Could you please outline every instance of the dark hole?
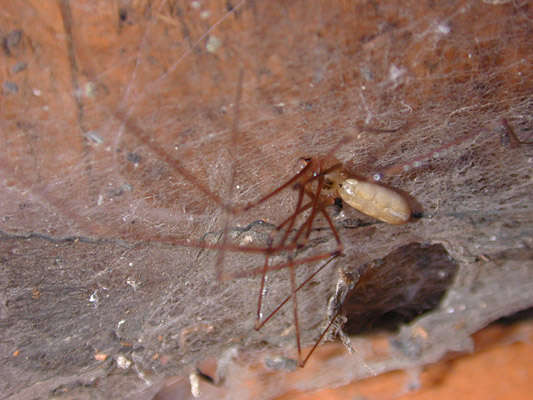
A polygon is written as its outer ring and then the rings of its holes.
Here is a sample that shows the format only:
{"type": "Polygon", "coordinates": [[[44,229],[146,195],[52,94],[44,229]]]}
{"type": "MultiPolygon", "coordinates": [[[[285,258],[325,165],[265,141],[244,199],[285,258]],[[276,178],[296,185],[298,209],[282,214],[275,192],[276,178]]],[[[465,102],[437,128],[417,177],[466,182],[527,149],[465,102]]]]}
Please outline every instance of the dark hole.
{"type": "Polygon", "coordinates": [[[383,258],[374,260],[361,268],[360,277],[356,285],[348,295],[343,306],[344,312],[348,320],[342,329],[348,334],[352,335],[375,330],[384,330],[395,331],[402,325],[435,308],[441,300],[447,289],[453,281],[458,265],[448,254],[441,244],[423,245],[419,243],[412,243],[396,249],[383,258]]]}
{"type": "Polygon", "coordinates": [[[124,8],[120,8],[119,11],[119,18],[121,22],[125,22],[127,20],[128,14],[126,9],[124,8]]]}

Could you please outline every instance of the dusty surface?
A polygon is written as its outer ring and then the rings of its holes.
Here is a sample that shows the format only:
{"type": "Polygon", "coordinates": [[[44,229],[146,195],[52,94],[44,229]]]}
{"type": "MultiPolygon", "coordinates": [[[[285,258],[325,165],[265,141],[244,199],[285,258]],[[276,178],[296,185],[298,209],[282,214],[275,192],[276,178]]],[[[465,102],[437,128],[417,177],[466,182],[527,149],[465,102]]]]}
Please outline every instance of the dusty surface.
{"type": "MultiPolygon", "coordinates": [[[[306,389],[344,384],[354,379],[394,369],[411,368],[472,347],[470,335],[496,319],[533,305],[533,236],[532,185],[533,145],[518,145],[509,128],[523,141],[533,141],[532,9],[527,2],[514,1],[499,5],[481,1],[404,2],[400,5],[371,2],[283,2],[65,1],[25,3],[24,7],[5,1],[0,16],[1,35],[0,262],[1,393],[4,398],[151,398],[166,377],[191,372],[198,361],[239,352],[252,360],[260,349],[295,358],[292,308],[286,306],[259,332],[253,331],[260,276],[218,282],[215,278],[217,252],[188,246],[186,240],[216,242],[226,224],[233,241],[261,246],[296,205],[292,189],[246,213],[226,217],[221,204],[246,204],[295,175],[300,157],[323,156],[346,136],[350,140],[334,152],[348,169],[401,190],[420,206],[422,217],[404,226],[387,226],[348,209],[329,210],[344,245],[344,255],[298,293],[302,343],[312,345],[325,323],[328,300],[334,293],[340,267],[351,274],[406,247],[440,245],[457,272],[434,272],[446,282],[443,301],[423,300],[434,309],[389,337],[391,350],[376,358],[362,350],[339,370],[332,365],[322,377],[308,382],[306,389]],[[237,97],[241,73],[243,94],[237,97]]],[[[417,281],[392,269],[378,279],[401,299],[418,299],[416,286],[443,289],[433,279],[417,281]]],[[[297,257],[335,248],[335,241],[324,220],[317,220],[309,245],[297,257]]],[[[270,273],[265,308],[272,309],[290,292],[287,272],[270,273]]],[[[226,253],[223,266],[232,273],[262,266],[263,254],[226,253]]],[[[298,267],[298,282],[308,275],[315,264],[298,267]]],[[[245,367],[229,362],[227,376],[245,367]]],[[[263,397],[281,395],[273,384],[263,397]]],[[[353,338],[359,349],[365,349],[365,339],[353,338]]],[[[389,296],[384,292],[383,305],[395,301],[389,296]]]]}

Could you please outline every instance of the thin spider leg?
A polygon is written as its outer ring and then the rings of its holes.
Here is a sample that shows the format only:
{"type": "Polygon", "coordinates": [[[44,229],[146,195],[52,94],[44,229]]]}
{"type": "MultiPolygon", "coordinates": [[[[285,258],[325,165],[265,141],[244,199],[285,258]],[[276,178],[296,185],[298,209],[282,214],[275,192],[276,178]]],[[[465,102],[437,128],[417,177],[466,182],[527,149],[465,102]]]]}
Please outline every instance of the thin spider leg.
{"type": "Polygon", "coordinates": [[[334,315],[330,320],[328,324],[319,337],[307,355],[302,362],[298,363],[300,367],[304,367],[308,360],[315,350],[319,345],[330,328],[336,319],[339,315],[342,309],[342,307],[338,309],[334,315]]]}
{"type": "Polygon", "coordinates": [[[358,280],[354,283],[349,286],[344,294],[340,305],[337,309],[325,328],[321,333],[319,337],[303,361],[300,367],[304,367],[306,363],[319,345],[343,309],[344,303],[348,297],[348,292],[357,290],[357,287],[362,284],[365,280],[361,275],[358,280]]]}
{"type": "MultiPolygon", "coordinates": [[[[290,246],[294,246],[295,249],[302,247],[306,242],[300,243],[298,242],[300,238],[304,232],[307,226],[312,224],[316,216],[316,213],[308,216],[307,218],[301,225],[295,234],[292,240],[290,245],[285,246],[285,242],[281,243],[281,247],[284,248],[290,246]]],[[[315,197],[314,193],[307,189],[305,189],[305,193],[313,199],[314,202],[315,197]]],[[[327,205],[321,204],[317,210],[327,214],[323,208],[327,205]]],[[[334,253],[322,253],[331,255],[334,253]]],[[[287,236],[287,234],[288,230],[285,232],[287,236]]],[[[306,236],[305,241],[308,239],[306,236]]],[[[336,239],[338,236],[336,234],[336,239]]],[[[271,270],[271,268],[268,269],[271,270]]]]}
{"type": "MultiPolygon", "coordinates": [[[[313,203],[308,203],[305,208],[309,208],[312,204],[316,207],[316,199],[318,199],[318,190],[316,195],[309,190],[304,191],[304,187],[300,186],[298,200],[296,210],[293,215],[283,222],[283,224],[290,221],[283,238],[279,245],[283,246],[287,237],[295,222],[295,216],[301,213],[302,209],[301,205],[304,192],[313,199],[313,203]]],[[[265,265],[264,263],[259,295],[257,316],[256,323],[256,330],[263,326],[265,322],[271,318],[290,298],[290,296],[285,299],[267,318],[264,322],[261,322],[262,311],[261,313],[264,290],[264,285],[266,274],[268,270],[268,256],[266,256],[265,265]]],[[[342,245],[338,234],[327,212],[325,211],[323,205],[316,209],[321,212],[325,217],[334,235],[337,242],[337,248],[339,252],[342,251],[342,245]]],[[[311,224],[316,215],[316,212],[309,216],[307,221],[302,225],[296,234],[293,243],[297,243],[297,242],[305,227],[311,224]]],[[[310,278],[306,279],[296,290],[297,291],[314,276],[326,265],[330,262],[328,261],[324,266],[320,267],[318,271],[312,274],[310,278]]],[[[335,254],[330,260],[336,257],[339,254],[335,254]]]]}
{"type": "Polygon", "coordinates": [[[264,292],[266,276],[269,260],[269,255],[268,252],[265,256],[265,260],[263,269],[259,295],[258,300],[257,314],[255,328],[258,329],[257,327],[261,320],[262,316],[262,303],[264,292]]]}
{"type": "MultiPolygon", "coordinates": [[[[337,257],[340,255],[336,254],[332,256],[324,263],[314,272],[309,276],[296,288],[296,292],[298,291],[310,281],[337,257]]],[[[292,295],[289,295],[263,320],[258,324],[257,323],[255,329],[258,330],[262,328],[262,327],[292,298],[292,295]]]]}
{"type": "MultiPolygon", "coordinates": [[[[265,256],[265,261],[262,273],[261,281],[260,290],[258,298],[258,304],[257,313],[256,326],[260,323],[262,312],[262,304],[264,292],[264,287],[268,268],[269,252],[265,256]]],[[[298,193],[298,198],[296,208],[294,214],[296,215],[300,213],[300,210],[303,199],[304,188],[300,186],[298,193]]],[[[295,221],[293,217],[281,241],[278,245],[279,246],[283,247],[293,225],[295,221]]],[[[269,243],[269,249],[271,247],[269,243]]]]}
{"type": "Polygon", "coordinates": [[[286,182],[271,192],[254,202],[247,204],[242,210],[247,211],[269,199],[274,196],[278,194],[286,188],[298,181],[298,180],[308,172],[312,165],[313,164],[309,163],[300,171],[290,179],[286,182]]]}
{"type": "Polygon", "coordinates": [[[338,246],[338,250],[336,251],[342,252],[343,250],[343,245],[337,230],[334,225],[328,213],[323,209],[320,209],[321,212],[325,218],[334,236],[338,246]]]}
{"type": "Polygon", "coordinates": [[[323,187],[324,181],[324,176],[321,174],[319,175],[317,188],[313,200],[313,205],[311,211],[311,213],[308,219],[307,226],[307,231],[305,237],[306,241],[309,237],[311,233],[312,228],[312,224],[316,216],[316,214],[318,210],[318,203],[319,197],[323,187]]]}
{"type": "Polygon", "coordinates": [[[304,367],[306,363],[319,345],[337,318],[343,310],[344,303],[348,297],[349,292],[355,293],[359,286],[364,285],[364,283],[368,281],[369,278],[366,274],[367,270],[359,276],[356,282],[350,283],[346,289],[346,292],[342,296],[342,300],[340,300],[340,304],[337,308],[334,314],[329,321],[327,325],[303,361],[301,367],[304,367]]]}
{"type": "MultiPolygon", "coordinates": [[[[325,218],[334,236],[338,246],[337,249],[338,252],[342,252],[343,248],[342,242],[340,238],[340,236],[331,219],[331,218],[324,208],[324,206],[321,206],[318,211],[322,212],[321,213],[325,218]]],[[[306,189],[306,194],[312,198],[315,197],[313,193],[307,190],[306,189]]],[[[301,231],[297,233],[301,234],[301,231]]]]}
{"type": "Polygon", "coordinates": [[[300,209],[299,213],[297,214],[294,213],[286,219],[280,224],[276,227],[276,230],[280,230],[288,223],[295,218],[300,214],[304,212],[312,206],[313,202],[308,202],[310,203],[307,203],[303,206],[300,209]]]}
{"type": "MultiPolygon", "coordinates": [[[[302,243],[298,243],[298,241],[308,225],[312,226],[312,222],[313,223],[316,216],[316,213],[311,213],[307,218],[305,222],[303,223],[302,224],[296,233],[293,239],[292,243],[297,243],[297,247],[299,247],[303,245],[308,238],[308,236],[306,236],[305,241],[302,243]]],[[[312,200],[311,204],[312,206],[315,202],[317,198],[313,192],[306,188],[305,192],[312,200]]],[[[319,209],[317,210],[324,212],[324,207],[326,206],[325,204],[321,204],[319,209]]]]}
{"type": "Polygon", "coordinates": [[[290,269],[291,296],[293,301],[293,314],[295,330],[296,338],[296,342],[298,354],[298,360],[300,366],[302,362],[301,355],[301,344],[299,324],[298,315],[298,308],[296,288],[296,281],[295,270],[292,258],[290,258],[289,261],[290,265],[289,269],[290,269]]]}
{"type": "Polygon", "coordinates": [[[299,228],[296,233],[293,239],[292,243],[296,244],[296,247],[300,247],[304,245],[305,243],[305,241],[300,243],[298,243],[298,241],[304,232],[307,226],[309,221],[310,221],[311,216],[311,214],[299,228]]]}
{"type": "Polygon", "coordinates": [[[193,185],[208,198],[210,199],[226,211],[235,214],[238,210],[231,205],[223,201],[221,197],[214,193],[205,185],[197,180],[193,173],[183,166],[180,161],[171,156],[165,149],[152,140],[153,137],[149,135],[131,121],[126,114],[120,111],[116,111],[113,116],[115,118],[125,125],[129,131],[161,160],[162,160],[187,181],[193,185]]]}
{"type": "Polygon", "coordinates": [[[307,239],[306,237],[303,242],[299,242],[299,240],[304,232],[305,232],[305,229],[307,226],[312,216],[314,219],[314,216],[310,215],[305,220],[299,227],[291,241],[291,244],[295,246],[296,249],[304,246],[307,239]]]}
{"type": "MultiPolygon", "coordinates": [[[[268,266],[268,272],[273,271],[277,271],[285,269],[293,265],[295,266],[314,262],[330,257],[342,254],[337,248],[335,251],[331,251],[317,254],[299,259],[293,260],[291,264],[289,262],[284,262],[274,265],[268,266]]],[[[264,267],[262,266],[251,269],[230,274],[225,277],[229,279],[248,278],[256,276],[262,273],[264,267]]]]}
{"type": "Polygon", "coordinates": [[[298,191],[298,198],[296,207],[295,211],[292,216],[292,217],[289,218],[290,221],[280,242],[278,245],[280,246],[284,246],[287,239],[293,227],[296,220],[296,216],[300,214],[302,212],[301,207],[303,201],[304,191],[304,186],[300,185],[299,184],[298,191]]]}

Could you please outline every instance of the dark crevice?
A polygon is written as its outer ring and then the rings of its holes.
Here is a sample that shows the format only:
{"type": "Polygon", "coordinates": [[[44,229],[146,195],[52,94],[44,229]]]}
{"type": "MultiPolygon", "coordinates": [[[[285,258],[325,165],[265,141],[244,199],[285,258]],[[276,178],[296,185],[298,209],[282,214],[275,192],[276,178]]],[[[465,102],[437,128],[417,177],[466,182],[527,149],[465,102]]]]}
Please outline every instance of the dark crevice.
{"type": "Polygon", "coordinates": [[[458,265],[448,254],[444,247],[440,244],[426,245],[419,243],[412,243],[396,249],[383,258],[377,259],[362,266],[358,282],[348,295],[342,309],[348,320],[342,329],[348,334],[352,335],[372,331],[378,331],[382,330],[395,331],[403,324],[410,322],[417,317],[436,308],[451,284],[458,269],[458,265]]]}

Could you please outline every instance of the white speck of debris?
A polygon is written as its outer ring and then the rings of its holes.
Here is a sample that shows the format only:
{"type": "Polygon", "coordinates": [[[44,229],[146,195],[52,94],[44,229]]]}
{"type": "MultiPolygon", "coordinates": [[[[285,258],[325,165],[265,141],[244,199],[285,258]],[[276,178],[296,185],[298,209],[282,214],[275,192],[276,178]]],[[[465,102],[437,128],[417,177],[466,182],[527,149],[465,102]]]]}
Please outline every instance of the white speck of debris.
{"type": "Polygon", "coordinates": [[[97,201],[97,205],[100,206],[104,203],[103,202],[104,198],[102,194],[101,193],[98,197],[97,201]]]}
{"type": "Polygon", "coordinates": [[[405,72],[405,69],[399,68],[396,65],[392,64],[389,69],[389,79],[394,82],[395,81],[399,79],[405,72]]]}
{"type": "Polygon", "coordinates": [[[118,367],[122,369],[127,369],[131,366],[132,362],[124,356],[123,355],[119,355],[116,360],[117,364],[118,367]]]}
{"type": "Polygon", "coordinates": [[[285,103],[283,102],[279,102],[281,103],[277,103],[276,106],[281,108],[285,106],[285,103]]]}
{"type": "Polygon", "coordinates": [[[199,1],[192,1],[191,3],[191,7],[194,9],[199,9],[201,5],[199,1]]]}
{"type": "Polygon", "coordinates": [[[85,96],[90,98],[95,96],[96,87],[95,83],[91,82],[88,82],[85,86],[85,96]]]}
{"type": "Polygon", "coordinates": [[[92,131],[88,131],[85,135],[89,140],[98,145],[104,142],[101,136],[99,136],[97,132],[90,130],[92,131]]]}
{"type": "Polygon", "coordinates": [[[218,49],[221,46],[222,42],[220,39],[213,35],[210,35],[207,41],[206,46],[206,50],[210,53],[215,53],[218,49]]]}
{"type": "Polygon", "coordinates": [[[438,25],[436,30],[437,30],[438,33],[446,35],[449,34],[451,29],[450,28],[446,23],[442,23],[438,25]]]}
{"type": "Polygon", "coordinates": [[[131,262],[127,264],[129,265],[127,266],[132,267],[133,266],[133,262],[131,262]]]}
{"type": "Polygon", "coordinates": [[[241,241],[241,245],[245,245],[250,243],[254,240],[253,239],[252,235],[248,234],[244,235],[241,241]]]}
{"type": "Polygon", "coordinates": [[[203,19],[205,19],[209,18],[210,14],[210,11],[209,10],[205,10],[200,13],[200,17],[203,19]]]}
{"type": "Polygon", "coordinates": [[[191,393],[195,399],[200,397],[199,383],[199,379],[198,374],[194,373],[189,374],[189,378],[191,389],[191,393]]]}
{"type": "Polygon", "coordinates": [[[96,308],[98,304],[98,290],[96,290],[90,295],[89,300],[89,302],[93,303],[93,304],[95,307],[96,308]]]}
{"type": "Polygon", "coordinates": [[[42,93],[41,90],[37,89],[33,89],[32,91],[33,95],[37,97],[41,96],[42,93]]]}
{"type": "Polygon", "coordinates": [[[126,281],[127,284],[131,286],[134,290],[135,291],[136,291],[140,284],[133,279],[129,277],[128,277],[126,281]]]}

